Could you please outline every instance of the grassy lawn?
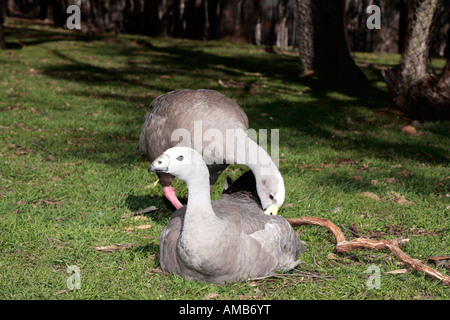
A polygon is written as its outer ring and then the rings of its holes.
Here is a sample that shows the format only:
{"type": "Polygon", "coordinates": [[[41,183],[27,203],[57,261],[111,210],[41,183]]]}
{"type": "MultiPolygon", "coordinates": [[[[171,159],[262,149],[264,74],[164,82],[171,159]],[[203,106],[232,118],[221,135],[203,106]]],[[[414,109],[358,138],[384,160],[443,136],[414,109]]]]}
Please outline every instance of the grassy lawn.
{"type": "MultiPolygon", "coordinates": [[[[200,42],[177,39],[156,39],[139,36],[88,37],[75,32],[9,19],[6,37],[10,49],[0,53],[0,299],[450,299],[450,288],[399,263],[390,252],[369,250],[334,255],[335,238],[322,227],[308,226],[299,228],[299,237],[308,243],[308,250],[303,256],[304,263],[293,274],[255,281],[222,285],[192,283],[177,277],[158,273],[159,234],[168,221],[173,208],[163,198],[162,188],[154,183],[158,177],[147,172],[149,161],[136,149],[143,117],[150,102],[158,95],[177,88],[207,88],[217,90],[236,100],[248,114],[251,128],[280,129],[280,169],[286,183],[286,201],[279,213],[286,217],[316,216],[326,218],[361,235],[377,239],[410,238],[403,250],[412,257],[425,261],[430,256],[450,256],[450,175],[449,170],[450,123],[422,123],[414,135],[401,130],[412,122],[391,109],[379,68],[398,63],[399,56],[356,53],[354,57],[370,80],[370,86],[329,90],[314,77],[298,77],[298,58],[292,54],[266,53],[263,48],[223,41],[200,42]],[[79,267],[81,288],[70,290],[67,283],[74,274],[67,272],[68,266],[79,267]],[[371,265],[380,269],[380,288],[368,289],[371,265]],[[134,218],[120,218],[130,212],[155,205],[159,210],[134,218]],[[110,252],[96,251],[95,246],[124,245],[124,249],[110,252]],[[407,268],[403,273],[384,273],[407,268]],[[135,227],[149,224],[144,230],[135,227]]],[[[174,185],[184,202],[187,196],[185,184],[177,180],[174,185]]],[[[235,178],[242,174],[244,167],[230,166],[226,173],[235,178]]],[[[225,173],[214,188],[213,199],[219,198],[225,178],[225,173]]],[[[345,230],[347,239],[355,237],[345,230]]]]}

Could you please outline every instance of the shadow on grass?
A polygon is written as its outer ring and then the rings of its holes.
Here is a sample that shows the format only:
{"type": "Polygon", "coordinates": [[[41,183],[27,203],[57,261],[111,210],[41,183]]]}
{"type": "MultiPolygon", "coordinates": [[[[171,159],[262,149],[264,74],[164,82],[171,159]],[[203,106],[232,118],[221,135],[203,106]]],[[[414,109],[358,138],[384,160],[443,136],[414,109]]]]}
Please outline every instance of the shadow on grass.
{"type": "MultiPolygon", "coordinates": [[[[284,143],[293,148],[304,137],[329,141],[329,146],[339,151],[356,148],[361,154],[369,153],[374,156],[384,158],[391,156],[393,150],[397,156],[430,163],[448,164],[448,150],[444,145],[431,144],[425,139],[405,139],[401,141],[388,139],[382,134],[366,134],[370,130],[378,129],[392,118],[393,124],[399,119],[407,120],[398,114],[389,112],[390,103],[386,92],[376,87],[374,83],[382,80],[381,74],[371,67],[363,68],[369,79],[369,84],[342,84],[323,81],[314,76],[300,78],[297,57],[289,55],[240,53],[234,55],[225,53],[236,45],[215,41],[207,42],[174,40],[172,45],[153,44],[151,38],[139,37],[133,40],[108,36],[91,37],[78,33],[62,32],[58,29],[49,29],[38,32],[30,27],[23,26],[9,29],[8,33],[17,33],[16,37],[25,36],[24,45],[30,45],[67,40],[90,42],[101,42],[88,51],[92,55],[99,54],[109,56],[113,59],[121,57],[127,61],[124,67],[113,68],[100,67],[92,64],[82,56],[76,58],[57,49],[51,49],[49,53],[58,60],[65,62],[46,65],[40,71],[51,78],[68,80],[80,83],[87,87],[71,93],[86,96],[94,94],[99,98],[125,100],[129,103],[148,105],[152,98],[142,102],[142,96],[132,93],[125,95],[117,93],[106,93],[99,88],[125,86],[138,90],[144,90],[152,92],[165,92],[176,89],[173,81],[152,81],[164,75],[184,77],[181,82],[184,87],[191,87],[194,83],[220,91],[233,98],[251,96],[242,107],[247,111],[252,128],[288,128],[297,132],[299,136],[286,139],[284,143]],[[307,93],[311,99],[295,101],[281,97],[284,93],[292,96],[291,86],[302,86],[310,89],[307,93]],[[241,79],[245,84],[241,87],[224,88],[217,84],[217,78],[212,86],[210,79],[218,76],[241,79]],[[245,74],[256,74],[268,79],[269,90],[252,90],[253,77],[245,74]],[[354,111],[359,108],[366,108],[383,117],[384,123],[377,119],[366,119],[364,115],[354,111]],[[345,132],[344,137],[336,138],[336,132],[345,132]],[[270,122],[260,114],[268,114],[271,118],[270,122]],[[347,97],[341,100],[336,94],[347,97]]],[[[125,109],[112,103],[108,108],[114,108],[117,113],[131,113],[136,119],[136,124],[140,124],[145,111],[141,109],[125,109]]],[[[448,125],[433,126],[431,133],[440,136],[448,137],[448,125]]]]}
{"type": "MultiPolygon", "coordinates": [[[[176,209],[173,206],[164,196],[158,197],[153,197],[138,195],[128,195],[125,202],[131,213],[141,210],[150,206],[154,206],[158,208],[157,210],[142,214],[142,215],[150,218],[154,221],[159,223],[163,222],[167,222],[168,219],[176,209]]],[[[183,203],[187,203],[187,199],[182,198],[178,199],[183,203]]]]}
{"type": "MultiPolygon", "coordinates": [[[[159,244],[151,243],[148,244],[136,246],[131,249],[131,251],[147,255],[159,255],[159,244]]],[[[159,265],[159,260],[158,258],[155,264],[155,265],[159,265]]]]}

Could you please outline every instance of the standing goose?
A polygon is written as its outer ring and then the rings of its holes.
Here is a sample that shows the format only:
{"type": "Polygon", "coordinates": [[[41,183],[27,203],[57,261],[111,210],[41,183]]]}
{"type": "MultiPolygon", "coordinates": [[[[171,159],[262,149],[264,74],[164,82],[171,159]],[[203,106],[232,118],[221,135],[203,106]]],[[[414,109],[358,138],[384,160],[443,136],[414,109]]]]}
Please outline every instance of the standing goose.
{"type": "Polygon", "coordinates": [[[304,243],[299,240],[289,223],[282,216],[266,215],[255,201],[255,194],[239,192],[239,187],[233,191],[233,186],[227,189],[223,198],[211,203],[210,196],[208,169],[200,154],[191,148],[175,147],[166,151],[159,157],[153,161],[150,167],[151,171],[168,173],[186,182],[188,189],[188,204],[174,212],[167,226],[162,232],[160,238],[160,264],[162,270],[173,273],[192,281],[222,283],[230,281],[241,281],[250,278],[268,276],[278,271],[286,271],[294,268],[301,262],[299,255],[306,250],[304,243]]]}
{"type": "MultiPolygon", "coordinates": [[[[169,92],[154,99],[144,119],[144,123],[139,140],[139,147],[141,151],[147,154],[151,162],[166,150],[172,147],[179,146],[191,147],[201,153],[208,166],[210,191],[223,170],[231,163],[243,164],[249,167],[254,173],[257,185],[258,194],[266,214],[275,214],[284,202],[285,194],[284,181],[278,169],[266,151],[255,142],[247,136],[248,119],[245,113],[237,103],[218,92],[204,89],[196,90],[181,89],[169,92]],[[234,142],[237,142],[237,152],[235,152],[234,142]]],[[[165,172],[158,172],[157,174],[162,185],[165,197],[178,209],[183,206],[176,196],[175,191],[172,186],[173,175],[165,172]]]]}

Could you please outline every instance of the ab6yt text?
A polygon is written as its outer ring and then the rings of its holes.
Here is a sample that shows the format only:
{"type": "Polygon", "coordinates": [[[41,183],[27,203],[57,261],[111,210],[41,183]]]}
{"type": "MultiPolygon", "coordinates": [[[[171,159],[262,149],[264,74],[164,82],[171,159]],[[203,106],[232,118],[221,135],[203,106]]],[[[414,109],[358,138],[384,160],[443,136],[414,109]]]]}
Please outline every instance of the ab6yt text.
{"type": "Polygon", "coordinates": [[[227,305],[222,309],[212,307],[214,306],[208,307],[190,306],[187,303],[186,306],[180,307],[179,312],[180,315],[205,315],[209,318],[215,311],[215,314],[230,315],[269,315],[269,307],[272,306],[268,304],[264,305],[244,305],[246,304],[238,305],[227,305]]]}

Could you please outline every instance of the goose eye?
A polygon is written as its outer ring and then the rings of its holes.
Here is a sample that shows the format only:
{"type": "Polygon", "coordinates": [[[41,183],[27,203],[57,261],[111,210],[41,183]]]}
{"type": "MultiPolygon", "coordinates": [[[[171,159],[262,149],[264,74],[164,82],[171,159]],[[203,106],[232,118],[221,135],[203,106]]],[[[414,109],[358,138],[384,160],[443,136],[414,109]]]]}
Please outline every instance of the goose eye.
{"type": "Polygon", "coordinates": [[[178,161],[181,161],[185,158],[181,155],[176,158],[178,161]]]}
{"type": "Polygon", "coordinates": [[[271,194],[270,193],[269,198],[270,200],[274,200],[274,196],[271,194]]]}

